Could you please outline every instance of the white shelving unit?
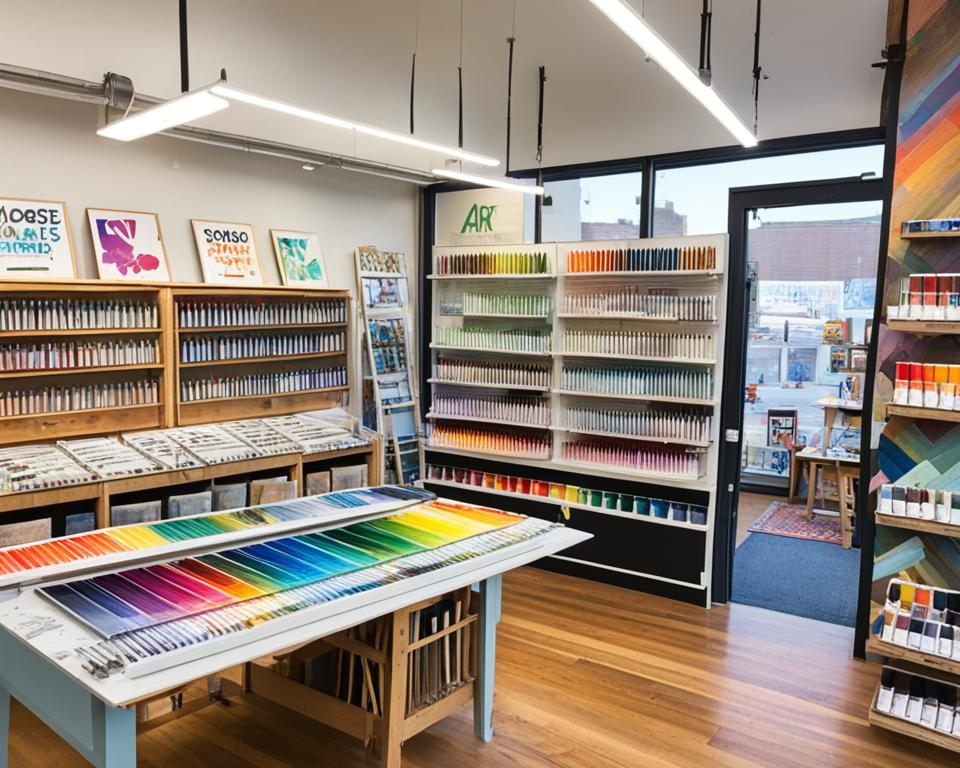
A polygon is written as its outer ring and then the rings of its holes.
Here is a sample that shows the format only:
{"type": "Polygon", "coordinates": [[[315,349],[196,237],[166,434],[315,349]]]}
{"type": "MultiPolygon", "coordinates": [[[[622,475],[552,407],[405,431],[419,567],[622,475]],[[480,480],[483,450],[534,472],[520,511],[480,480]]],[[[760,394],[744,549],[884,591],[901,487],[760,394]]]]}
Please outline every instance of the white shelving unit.
{"type": "MultiPolygon", "coordinates": [[[[460,397],[510,395],[549,398],[552,418],[549,426],[523,425],[490,419],[445,416],[431,411],[427,416],[431,423],[452,422],[475,428],[548,431],[553,436],[550,457],[539,459],[483,451],[425,445],[432,454],[449,454],[449,464],[455,466],[457,456],[506,461],[516,466],[516,476],[524,476],[523,466],[552,469],[577,475],[568,482],[588,487],[591,475],[662,487],[661,498],[670,499],[671,488],[702,492],[708,499],[706,525],[697,525],[542,498],[533,500],[634,520],[640,525],[664,525],[702,531],[704,569],[698,581],[672,583],[702,591],[709,606],[717,491],[720,392],[722,387],[727,285],[727,236],[722,234],[672,238],[535,244],[434,247],[433,258],[480,253],[547,253],[549,275],[433,275],[432,326],[479,325],[488,328],[529,330],[540,327],[551,336],[549,353],[529,353],[431,345],[430,375],[431,401],[439,393],[460,397]],[[566,390],[561,386],[564,365],[583,367],[661,367],[709,371],[713,376],[713,392],[710,398],[681,397],[566,390]],[[567,426],[564,411],[569,407],[634,411],[647,407],[656,411],[688,408],[711,417],[709,439],[697,440],[578,429],[567,426]],[[640,441],[679,448],[700,455],[700,477],[638,470],[622,466],[566,460],[562,455],[562,443],[580,437],[622,441],[626,449],[640,441]],[[697,334],[712,337],[712,349],[702,357],[676,357],[567,351],[562,345],[567,330],[624,331],[671,334],[697,334]],[[578,250],[715,248],[717,268],[664,271],[567,272],[568,254],[578,250]],[[564,298],[568,293],[607,293],[626,289],[652,295],[715,296],[714,315],[704,320],[682,320],[672,314],[652,317],[630,312],[564,312],[564,298]],[[545,365],[551,372],[551,387],[494,385],[440,379],[437,366],[440,356],[472,361],[481,360],[500,365],[545,365]],[[550,295],[552,310],[545,318],[450,313],[463,292],[550,295]]],[[[494,489],[428,479],[428,484],[449,485],[483,493],[495,493],[494,489]]],[[[639,563],[634,575],[662,581],[673,581],[646,571],[639,563]]],[[[496,493],[530,499],[525,494],[496,493]]]]}

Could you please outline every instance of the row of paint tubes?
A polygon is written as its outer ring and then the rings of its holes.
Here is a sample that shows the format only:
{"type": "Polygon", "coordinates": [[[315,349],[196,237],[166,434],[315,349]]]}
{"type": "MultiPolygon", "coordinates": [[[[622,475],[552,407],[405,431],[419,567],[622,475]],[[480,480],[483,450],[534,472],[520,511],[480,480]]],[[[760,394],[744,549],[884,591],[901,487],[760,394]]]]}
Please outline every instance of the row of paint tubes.
{"type": "Polygon", "coordinates": [[[32,344],[12,344],[0,346],[0,371],[18,371],[53,370],[107,366],[155,364],[159,358],[159,345],[157,339],[139,339],[135,340],[118,340],[95,342],[47,342],[32,344]]]}
{"type": "Polygon", "coordinates": [[[667,321],[678,320],[712,322],[716,320],[716,295],[671,295],[646,293],[645,289],[634,287],[625,287],[617,291],[566,294],[563,298],[561,313],[595,317],[601,314],[626,315],[667,321]]]}
{"type": "Polygon", "coordinates": [[[197,362],[306,354],[345,351],[345,334],[342,330],[330,332],[288,335],[246,336],[199,336],[183,338],[180,344],[180,362],[197,362]]]}
{"type": "Polygon", "coordinates": [[[200,400],[250,396],[282,394],[303,391],[347,386],[347,375],[345,366],[318,369],[234,377],[215,377],[181,381],[181,400],[185,402],[200,400]]]}
{"type": "Polygon", "coordinates": [[[433,397],[432,414],[437,416],[478,418],[505,421],[519,425],[533,425],[549,427],[551,419],[551,408],[549,400],[542,398],[507,397],[503,398],[481,398],[455,397],[443,395],[433,397]]]}
{"type": "Polygon", "coordinates": [[[439,345],[465,348],[534,353],[548,353],[550,349],[550,333],[519,329],[500,330],[473,326],[437,326],[436,331],[436,341],[439,345]]]}
{"type": "Polygon", "coordinates": [[[487,293],[479,294],[465,293],[462,297],[462,314],[518,315],[523,316],[546,316],[551,310],[551,297],[547,295],[521,294],[499,294],[487,293]]]}

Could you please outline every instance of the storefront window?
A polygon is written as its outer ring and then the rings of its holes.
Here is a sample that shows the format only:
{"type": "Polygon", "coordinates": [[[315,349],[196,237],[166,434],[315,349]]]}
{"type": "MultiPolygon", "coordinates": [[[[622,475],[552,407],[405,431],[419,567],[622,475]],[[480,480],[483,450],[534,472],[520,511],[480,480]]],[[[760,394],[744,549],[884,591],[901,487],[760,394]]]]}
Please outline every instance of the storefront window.
{"type": "Polygon", "coordinates": [[[640,200],[642,189],[642,173],[636,172],[551,182],[544,184],[549,200],[545,200],[542,218],[542,236],[544,241],[562,241],[636,239],[639,235],[640,200]]]}

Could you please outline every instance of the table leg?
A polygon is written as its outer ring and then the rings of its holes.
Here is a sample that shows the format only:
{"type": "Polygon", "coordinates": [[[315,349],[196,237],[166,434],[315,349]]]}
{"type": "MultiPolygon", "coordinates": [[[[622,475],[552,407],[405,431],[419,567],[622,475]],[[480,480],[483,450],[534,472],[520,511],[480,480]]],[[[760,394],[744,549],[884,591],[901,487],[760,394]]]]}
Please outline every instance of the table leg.
{"type": "Polygon", "coordinates": [[[108,705],[98,699],[93,699],[93,761],[97,768],[136,768],[136,708],[117,708],[108,705]]]}
{"type": "Polygon", "coordinates": [[[9,692],[0,685],[0,768],[8,768],[9,743],[10,709],[11,697],[9,692]]]}
{"type": "Polygon", "coordinates": [[[496,648],[496,631],[500,616],[502,585],[502,575],[496,575],[480,583],[480,611],[478,623],[478,666],[474,702],[474,722],[476,735],[485,742],[491,742],[494,734],[492,721],[496,648]]]}
{"type": "Polygon", "coordinates": [[[819,465],[816,461],[810,461],[808,468],[808,490],[805,517],[809,520],[813,518],[813,510],[816,490],[819,465]]]}

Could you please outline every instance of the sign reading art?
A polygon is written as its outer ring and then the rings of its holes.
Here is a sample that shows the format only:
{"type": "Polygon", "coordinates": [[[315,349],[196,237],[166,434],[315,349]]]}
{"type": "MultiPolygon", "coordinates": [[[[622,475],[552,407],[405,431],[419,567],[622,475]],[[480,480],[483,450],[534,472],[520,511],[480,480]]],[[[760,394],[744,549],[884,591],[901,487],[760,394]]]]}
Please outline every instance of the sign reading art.
{"type": "Polygon", "coordinates": [[[438,193],[436,197],[436,246],[524,242],[524,206],[527,195],[513,191],[487,188],[481,189],[438,193]]]}
{"type": "Polygon", "coordinates": [[[315,233],[271,229],[271,235],[275,253],[284,285],[300,285],[312,287],[327,287],[328,283],[321,250],[319,236],[315,233]]]}
{"type": "Polygon", "coordinates": [[[97,209],[86,209],[99,276],[103,280],[134,280],[166,282],[170,280],[164,245],[160,231],[158,215],[154,213],[97,209]]]}
{"type": "Polygon", "coordinates": [[[76,276],[75,260],[65,203],[50,201],[0,198],[0,278],[72,278],[76,276]]]}
{"type": "Polygon", "coordinates": [[[192,223],[196,244],[205,282],[213,284],[249,284],[260,285],[264,284],[262,265],[256,245],[253,229],[250,225],[243,224],[198,220],[194,219],[192,223]]]}

